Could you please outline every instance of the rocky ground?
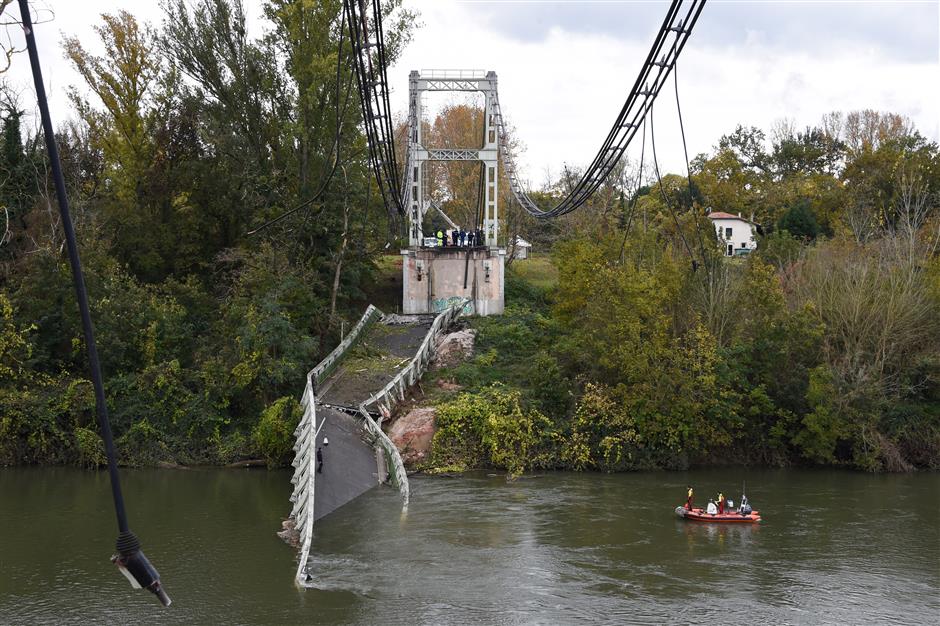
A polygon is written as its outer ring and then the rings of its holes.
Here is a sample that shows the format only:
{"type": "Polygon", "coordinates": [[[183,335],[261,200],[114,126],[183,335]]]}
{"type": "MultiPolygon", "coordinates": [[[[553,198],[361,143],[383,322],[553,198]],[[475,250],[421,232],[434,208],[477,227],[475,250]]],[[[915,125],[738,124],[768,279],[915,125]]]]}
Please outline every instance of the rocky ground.
{"type": "MultiPolygon", "coordinates": [[[[403,411],[388,429],[388,436],[398,448],[406,465],[413,468],[425,461],[430,453],[431,444],[436,428],[436,408],[427,406],[421,406],[420,402],[403,411]]],[[[475,334],[474,329],[462,329],[442,336],[437,344],[432,362],[432,368],[451,367],[472,356],[475,334]]],[[[442,385],[449,384],[442,381],[442,385]]]]}

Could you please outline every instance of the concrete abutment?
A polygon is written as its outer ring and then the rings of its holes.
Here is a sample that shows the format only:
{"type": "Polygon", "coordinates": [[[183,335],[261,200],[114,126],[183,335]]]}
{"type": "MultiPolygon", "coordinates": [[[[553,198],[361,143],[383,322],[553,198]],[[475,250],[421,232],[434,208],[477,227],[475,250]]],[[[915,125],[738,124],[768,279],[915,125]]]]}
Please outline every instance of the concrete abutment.
{"type": "Polygon", "coordinates": [[[403,291],[402,310],[404,314],[417,314],[438,313],[465,298],[472,301],[466,305],[464,313],[474,313],[478,315],[501,315],[504,311],[505,249],[494,247],[433,247],[402,250],[403,291]]]}

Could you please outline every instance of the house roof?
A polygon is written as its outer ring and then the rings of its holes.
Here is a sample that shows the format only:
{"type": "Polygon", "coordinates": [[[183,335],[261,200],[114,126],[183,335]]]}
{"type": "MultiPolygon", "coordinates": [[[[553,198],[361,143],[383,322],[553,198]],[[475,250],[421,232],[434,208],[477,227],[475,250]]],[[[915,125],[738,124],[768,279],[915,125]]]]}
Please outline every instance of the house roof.
{"type": "Polygon", "coordinates": [[[740,216],[718,211],[714,211],[708,214],[708,219],[737,219],[745,221],[749,221],[740,216]]]}
{"type": "Polygon", "coordinates": [[[531,247],[531,244],[519,236],[516,236],[515,241],[515,245],[522,247],[531,247]]]}

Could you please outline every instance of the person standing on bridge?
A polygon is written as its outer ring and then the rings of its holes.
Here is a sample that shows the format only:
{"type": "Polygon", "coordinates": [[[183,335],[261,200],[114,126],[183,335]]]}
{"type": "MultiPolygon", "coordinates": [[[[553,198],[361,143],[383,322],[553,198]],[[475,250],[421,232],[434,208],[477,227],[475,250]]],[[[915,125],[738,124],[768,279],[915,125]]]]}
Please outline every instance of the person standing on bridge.
{"type": "Polygon", "coordinates": [[[316,455],[317,466],[316,471],[318,473],[322,473],[323,463],[323,459],[322,448],[318,446],[317,448],[316,455]]]}
{"type": "Polygon", "coordinates": [[[444,243],[444,235],[443,231],[439,229],[437,232],[438,245],[443,247],[444,243]]]}
{"type": "Polygon", "coordinates": [[[465,244],[466,236],[466,232],[462,229],[460,229],[459,232],[459,238],[460,244],[459,244],[462,248],[465,244]]]}

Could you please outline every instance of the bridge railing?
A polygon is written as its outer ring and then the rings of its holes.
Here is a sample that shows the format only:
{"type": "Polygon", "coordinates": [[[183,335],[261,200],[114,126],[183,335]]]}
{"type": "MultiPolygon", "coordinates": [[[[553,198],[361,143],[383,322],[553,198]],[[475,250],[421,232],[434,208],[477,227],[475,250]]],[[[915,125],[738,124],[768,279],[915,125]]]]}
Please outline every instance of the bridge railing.
{"type": "Polygon", "coordinates": [[[305,388],[301,401],[303,414],[294,432],[295,442],[293,447],[295,457],[292,463],[295,469],[291,481],[294,486],[290,500],[293,504],[291,515],[301,552],[296,575],[296,580],[301,583],[306,577],[306,569],[312,537],[312,530],[314,517],[315,485],[315,460],[316,439],[318,427],[316,415],[316,399],[315,390],[337,366],[346,353],[358,340],[367,327],[382,316],[382,312],[371,304],[358,322],[344,339],[316,366],[308,372],[305,388]]]}
{"type": "Polygon", "coordinates": [[[293,462],[295,469],[291,482],[295,485],[290,499],[294,504],[291,515],[301,548],[301,553],[295,580],[301,583],[306,577],[306,570],[312,538],[312,531],[314,515],[315,487],[315,473],[314,469],[317,428],[316,405],[312,381],[312,376],[308,375],[308,379],[302,399],[303,415],[294,433],[295,437],[294,451],[296,456],[293,462]]]}
{"type": "Polygon", "coordinates": [[[404,400],[405,390],[418,381],[429,365],[435,343],[444,330],[448,328],[460,314],[462,310],[468,303],[470,299],[463,299],[437,315],[415,355],[407,366],[403,369],[385,386],[362,403],[363,407],[368,408],[374,406],[378,409],[380,416],[380,422],[391,415],[391,411],[395,404],[404,400]]]}
{"type": "Polygon", "coordinates": [[[368,428],[376,437],[377,442],[387,451],[386,458],[390,476],[401,492],[405,505],[410,501],[410,490],[404,465],[398,450],[381,428],[382,421],[391,415],[392,410],[397,403],[404,400],[406,390],[419,380],[428,368],[438,337],[454,322],[470,299],[463,299],[437,315],[415,355],[407,366],[403,369],[384,387],[360,404],[359,409],[364,418],[368,428]],[[380,416],[377,423],[373,421],[368,409],[373,406],[377,408],[380,416]]]}
{"type": "MultiPolygon", "coordinates": [[[[315,493],[316,438],[319,427],[316,414],[316,388],[331,373],[369,325],[383,314],[371,304],[360,320],[347,337],[322,361],[308,373],[305,389],[301,401],[303,415],[294,432],[295,437],[293,465],[295,469],[291,481],[294,487],[290,500],[293,504],[291,516],[298,541],[301,549],[296,577],[299,585],[307,579],[307,566],[312,539],[315,493]]],[[[400,490],[405,505],[409,505],[410,491],[407,476],[399,451],[382,429],[381,424],[398,402],[404,399],[405,390],[418,381],[429,365],[436,341],[460,314],[470,299],[464,299],[440,313],[434,320],[415,355],[407,366],[394,377],[387,385],[360,404],[358,409],[365,428],[384,453],[389,478],[400,490]],[[376,422],[368,410],[372,406],[378,406],[380,417],[376,422]]]]}
{"type": "Polygon", "coordinates": [[[378,308],[370,304],[361,318],[346,337],[315,367],[308,373],[308,379],[312,379],[314,390],[334,371],[339,362],[345,354],[358,340],[364,329],[384,315],[378,308]]]}

